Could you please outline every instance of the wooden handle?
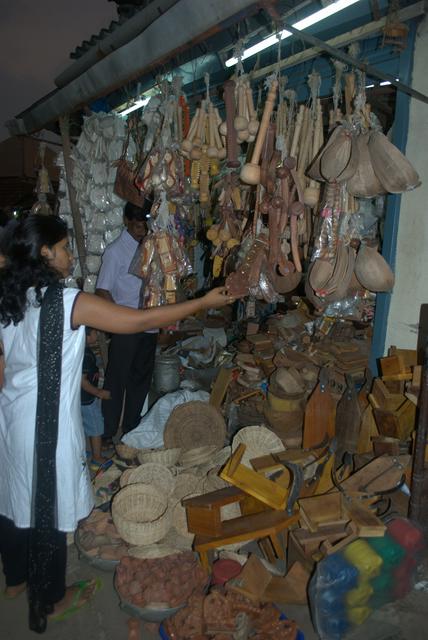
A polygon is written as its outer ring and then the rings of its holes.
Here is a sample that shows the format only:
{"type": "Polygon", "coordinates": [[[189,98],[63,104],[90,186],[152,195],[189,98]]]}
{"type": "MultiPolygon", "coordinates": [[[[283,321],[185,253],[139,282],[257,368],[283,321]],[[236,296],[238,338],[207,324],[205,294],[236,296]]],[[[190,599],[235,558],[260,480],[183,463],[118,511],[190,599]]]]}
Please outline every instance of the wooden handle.
{"type": "Polygon", "coordinates": [[[245,98],[246,98],[245,92],[245,88],[241,82],[238,86],[238,115],[245,118],[246,116],[245,98]]]}
{"type": "Polygon", "coordinates": [[[298,248],[298,243],[297,220],[297,216],[291,214],[290,221],[291,248],[294,265],[297,272],[301,272],[302,270],[298,248]]]}
{"type": "Polygon", "coordinates": [[[250,163],[258,165],[260,158],[262,147],[264,142],[275,101],[278,84],[277,80],[273,80],[272,84],[268,93],[259,130],[250,163]]]}
{"type": "Polygon", "coordinates": [[[250,120],[256,120],[257,116],[254,108],[253,97],[252,91],[250,86],[247,86],[246,90],[246,94],[247,106],[250,120]]]}
{"type": "Polygon", "coordinates": [[[301,130],[303,121],[305,106],[301,105],[296,119],[296,123],[293,138],[290,154],[290,157],[296,158],[296,154],[301,130]]]}
{"type": "Polygon", "coordinates": [[[301,142],[298,154],[298,171],[299,175],[303,177],[305,161],[306,161],[307,150],[307,146],[309,142],[310,126],[310,109],[304,106],[304,112],[302,124],[301,135],[301,142]]]}
{"type": "Polygon", "coordinates": [[[224,83],[224,100],[226,108],[226,113],[227,133],[226,137],[227,155],[227,166],[231,168],[236,168],[240,166],[240,163],[238,159],[238,146],[236,132],[234,125],[235,113],[235,100],[234,96],[235,92],[235,83],[233,80],[229,80],[224,83]]]}
{"type": "Polygon", "coordinates": [[[200,113],[200,109],[199,107],[196,111],[194,116],[191,122],[190,127],[185,138],[187,140],[192,141],[195,136],[198,125],[200,113]]]}
{"type": "Polygon", "coordinates": [[[345,75],[345,94],[346,116],[349,117],[352,115],[353,108],[352,107],[352,101],[354,97],[355,93],[355,73],[349,73],[345,75]]]}
{"type": "Polygon", "coordinates": [[[204,129],[205,123],[206,114],[205,107],[205,100],[202,100],[201,106],[199,114],[199,118],[197,124],[196,133],[194,139],[194,143],[200,145],[202,144],[202,137],[204,129]]]}

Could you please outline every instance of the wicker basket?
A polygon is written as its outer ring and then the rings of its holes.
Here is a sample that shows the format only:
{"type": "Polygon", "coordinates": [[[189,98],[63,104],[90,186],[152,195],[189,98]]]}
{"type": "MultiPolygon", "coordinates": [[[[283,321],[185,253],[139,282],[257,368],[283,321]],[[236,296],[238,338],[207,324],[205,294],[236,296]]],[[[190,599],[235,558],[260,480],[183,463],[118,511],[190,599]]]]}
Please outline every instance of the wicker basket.
{"type": "Polygon", "coordinates": [[[127,445],[121,442],[115,445],[116,452],[120,459],[127,461],[133,461],[138,459],[138,455],[141,450],[127,445]]]}
{"type": "Polygon", "coordinates": [[[183,452],[180,456],[179,461],[179,465],[183,468],[187,468],[200,465],[210,461],[218,450],[218,448],[214,445],[209,445],[191,449],[183,452]]]}
{"type": "Polygon", "coordinates": [[[146,449],[140,450],[138,455],[138,459],[141,464],[150,463],[162,464],[167,467],[173,467],[177,462],[179,458],[181,452],[180,448],[161,448],[157,449],[146,449]]]}
{"type": "Polygon", "coordinates": [[[216,445],[217,449],[223,447],[226,434],[226,425],[222,414],[214,407],[206,402],[198,401],[190,401],[174,408],[165,426],[164,433],[164,438],[165,446],[169,448],[179,447],[183,450],[188,450],[194,448],[195,442],[202,446],[216,445]]]}
{"type": "Polygon", "coordinates": [[[170,498],[170,502],[173,504],[191,493],[193,494],[199,487],[202,491],[201,478],[193,474],[187,473],[183,473],[177,476],[174,490],[170,498]]]}
{"type": "Polygon", "coordinates": [[[192,539],[187,536],[182,536],[177,532],[175,528],[171,527],[165,537],[161,540],[159,544],[175,548],[180,552],[192,550],[192,539]]]}
{"type": "Polygon", "coordinates": [[[250,461],[251,459],[272,453],[280,452],[284,450],[284,446],[280,438],[274,434],[271,430],[263,426],[248,426],[237,432],[233,439],[232,446],[232,451],[236,450],[240,443],[246,444],[246,449],[241,463],[252,468],[250,461]]]}
{"type": "Polygon", "coordinates": [[[131,484],[120,490],[115,496],[112,502],[112,517],[117,530],[121,537],[130,544],[138,546],[152,544],[159,541],[165,536],[171,525],[171,513],[168,509],[168,499],[167,495],[151,485],[139,484],[131,484]]]}
{"type": "Polygon", "coordinates": [[[154,486],[159,489],[167,495],[169,495],[173,492],[175,485],[175,479],[170,470],[166,466],[154,463],[145,463],[130,472],[127,480],[127,484],[133,484],[140,483],[154,486]]]}
{"type": "Polygon", "coordinates": [[[133,469],[129,469],[124,471],[123,471],[121,477],[120,475],[119,484],[121,488],[122,488],[130,484],[130,474],[135,470],[133,469]]]}
{"type": "MultiPolygon", "coordinates": [[[[187,522],[186,511],[185,507],[181,503],[179,500],[172,511],[172,525],[177,532],[183,537],[189,540],[194,540],[194,534],[188,531],[187,522]]],[[[193,493],[184,497],[189,498],[194,497],[200,495],[199,493],[193,493]]]]}
{"type": "Polygon", "coordinates": [[[128,552],[128,555],[139,559],[147,559],[162,558],[171,555],[178,554],[182,552],[182,550],[174,547],[159,543],[160,544],[154,544],[142,546],[131,547],[128,552]]]}

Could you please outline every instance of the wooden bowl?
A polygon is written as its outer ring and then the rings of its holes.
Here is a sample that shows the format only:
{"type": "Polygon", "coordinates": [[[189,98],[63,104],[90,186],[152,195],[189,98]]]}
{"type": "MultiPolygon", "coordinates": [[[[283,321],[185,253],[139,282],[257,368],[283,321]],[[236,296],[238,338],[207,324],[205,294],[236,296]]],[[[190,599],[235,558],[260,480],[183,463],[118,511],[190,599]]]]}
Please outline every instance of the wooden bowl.
{"type": "Polygon", "coordinates": [[[317,258],[314,262],[309,277],[309,281],[311,286],[314,290],[318,290],[323,288],[331,278],[333,274],[334,265],[330,261],[325,259],[317,258]]]}
{"type": "Polygon", "coordinates": [[[391,143],[385,135],[378,131],[373,131],[370,135],[368,147],[375,174],[378,178],[386,190],[391,193],[401,193],[418,187],[421,183],[419,176],[409,161],[399,150],[396,146],[391,143]]]}
{"type": "Polygon", "coordinates": [[[354,196],[364,198],[371,198],[386,192],[374,171],[368,147],[369,134],[360,134],[355,138],[355,143],[358,148],[359,156],[359,160],[357,168],[353,176],[347,181],[347,191],[354,196]]]}
{"type": "Polygon", "coordinates": [[[360,246],[355,265],[355,275],[363,287],[373,292],[386,292],[391,290],[394,285],[394,275],[389,265],[380,253],[375,249],[363,244],[360,246]]]}
{"type": "Polygon", "coordinates": [[[290,292],[297,288],[300,282],[302,277],[302,272],[295,271],[285,276],[281,276],[275,273],[274,282],[274,288],[276,292],[281,294],[290,292]]]}
{"type": "Polygon", "coordinates": [[[327,182],[335,182],[345,170],[350,162],[351,158],[352,142],[352,138],[351,133],[339,124],[333,131],[321,155],[320,162],[320,170],[321,174],[327,182]]]}

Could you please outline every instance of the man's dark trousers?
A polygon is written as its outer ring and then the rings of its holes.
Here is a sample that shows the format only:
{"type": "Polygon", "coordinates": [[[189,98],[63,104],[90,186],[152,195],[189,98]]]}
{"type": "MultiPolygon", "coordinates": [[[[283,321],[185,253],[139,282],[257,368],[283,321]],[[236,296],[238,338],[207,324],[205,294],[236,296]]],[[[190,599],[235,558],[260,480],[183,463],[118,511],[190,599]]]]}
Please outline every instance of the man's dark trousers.
{"type": "Polygon", "coordinates": [[[111,438],[116,434],[119,424],[123,403],[124,394],[126,394],[122,426],[124,434],[139,425],[141,413],[145,400],[150,388],[153,372],[158,334],[142,333],[124,335],[112,334],[109,350],[108,364],[105,377],[104,388],[110,391],[112,399],[101,402],[104,419],[104,438],[111,438]]]}

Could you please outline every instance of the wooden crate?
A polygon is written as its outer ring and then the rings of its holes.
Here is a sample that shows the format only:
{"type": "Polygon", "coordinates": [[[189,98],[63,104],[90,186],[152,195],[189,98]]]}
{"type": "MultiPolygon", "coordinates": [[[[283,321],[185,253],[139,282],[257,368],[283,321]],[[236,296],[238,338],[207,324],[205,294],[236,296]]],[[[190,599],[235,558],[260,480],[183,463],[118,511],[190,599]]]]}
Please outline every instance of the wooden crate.
{"type": "Polygon", "coordinates": [[[380,435],[399,439],[400,440],[407,440],[410,436],[415,427],[416,419],[416,406],[407,398],[404,403],[395,411],[387,410],[383,408],[374,408],[374,415],[380,435]]]}

